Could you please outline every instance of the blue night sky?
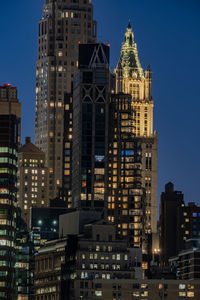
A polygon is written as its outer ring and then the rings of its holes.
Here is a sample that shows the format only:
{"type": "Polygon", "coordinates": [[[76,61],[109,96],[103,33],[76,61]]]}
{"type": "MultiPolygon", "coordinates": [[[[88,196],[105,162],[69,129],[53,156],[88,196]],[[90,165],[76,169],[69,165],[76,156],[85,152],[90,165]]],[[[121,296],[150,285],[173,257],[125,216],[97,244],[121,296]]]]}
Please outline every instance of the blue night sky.
{"type": "MultiPolygon", "coordinates": [[[[123,40],[126,27],[130,18],[135,35],[135,40],[138,46],[140,61],[144,69],[150,62],[153,73],[153,93],[155,105],[154,116],[154,129],[158,130],[159,144],[158,169],[158,198],[166,182],[171,181],[175,183],[175,189],[184,191],[186,201],[196,201],[200,206],[200,199],[198,187],[200,183],[200,160],[199,156],[200,142],[200,126],[199,122],[200,100],[199,92],[200,78],[200,0],[168,0],[164,1],[156,0],[93,0],[95,18],[98,22],[98,39],[111,45],[111,69],[115,67],[120,54],[121,44],[123,40]]],[[[8,83],[18,87],[19,98],[22,103],[22,143],[25,136],[34,136],[34,111],[35,65],[37,54],[37,23],[42,14],[43,0],[12,0],[8,1],[2,1],[0,13],[1,43],[0,85],[8,83]]]]}

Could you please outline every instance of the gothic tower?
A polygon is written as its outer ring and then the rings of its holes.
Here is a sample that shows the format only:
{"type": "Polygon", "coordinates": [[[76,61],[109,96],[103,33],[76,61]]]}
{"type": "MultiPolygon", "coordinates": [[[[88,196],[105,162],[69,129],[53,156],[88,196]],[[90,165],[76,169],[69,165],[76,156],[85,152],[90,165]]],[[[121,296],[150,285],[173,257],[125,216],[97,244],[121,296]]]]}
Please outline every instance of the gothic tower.
{"type": "Polygon", "coordinates": [[[142,184],[146,191],[146,222],[145,226],[147,234],[148,233],[156,234],[157,230],[157,133],[153,131],[153,112],[154,102],[152,96],[152,72],[150,66],[147,67],[145,74],[141,66],[138,56],[137,44],[134,41],[134,34],[132,30],[130,22],[129,23],[125,35],[125,40],[122,45],[121,54],[115,71],[116,77],[116,92],[118,93],[123,92],[132,96],[132,105],[135,112],[135,134],[142,144],[142,184]]]}

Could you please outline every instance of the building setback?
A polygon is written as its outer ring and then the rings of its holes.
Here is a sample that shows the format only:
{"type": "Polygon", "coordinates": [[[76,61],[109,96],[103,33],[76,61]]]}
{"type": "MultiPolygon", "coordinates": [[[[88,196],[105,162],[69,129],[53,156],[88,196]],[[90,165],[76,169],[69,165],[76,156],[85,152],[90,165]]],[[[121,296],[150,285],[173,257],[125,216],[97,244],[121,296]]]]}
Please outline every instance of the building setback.
{"type": "Polygon", "coordinates": [[[16,237],[16,216],[17,194],[17,189],[16,185],[17,177],[17,164],[18,146],[20,143],[20,131],[21,109],[21,105],[17,97],[17,88],[8,85],[0,86],[0,299],[15,300],[15,269],[16,237]]]}
{"type": "Polygon", "coordinates": [[[36,91],[35,114],[35,145],[45,152],[46,158],[46,164],[49,168],[49,175],[48,182],[49,190],[48,195],[49,199],[53,199],[57,197],[58,189],[64,188],[64,192],[67,197],[71,198],[71,168],[72,164],[71,160],[72,142],[72,104],[70,99],[72,81],[78,65],[78,44],[96,41],[96,23],[93,19],[93,7],[90,0],[78,1],[45,0],[42,19],[39,23],[38,34],[38,59],[36,65],[36,91]]]}
{"type": "Polygon", "coordinates": [[[49,202],[47,198],[47,169],[45,166],[45,154],[41,150],[31,143],[31,138],[27,137],[24,145],[19,149],[18,162],[18,204],[21,209],[22,213],[22,217],[30,229],[30,213],[31,207],[47,207],[49,202]]]}

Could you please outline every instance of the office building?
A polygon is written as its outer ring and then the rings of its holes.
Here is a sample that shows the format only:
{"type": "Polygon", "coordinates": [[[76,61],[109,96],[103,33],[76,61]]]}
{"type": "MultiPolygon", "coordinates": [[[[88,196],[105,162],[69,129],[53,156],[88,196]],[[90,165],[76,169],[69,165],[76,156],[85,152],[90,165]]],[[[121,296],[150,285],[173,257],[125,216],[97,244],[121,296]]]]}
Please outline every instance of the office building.
{"type": "Polygon", "coordinates": [[[49,202],[47,196],[47,169],[45,166],[45,154],[41,150],[31,143],[31,137],[26,137],[24,145],[19,149],[18,162],[18,204],[21,209],[22,213],[22,217],[30,229],[30,211],[31,207],[47,207],[49,202]]]}
{"type": "Polygon", "coordinates": [[[81,209],[88,209],[105,210],[107,202],[107,184],[108,178],[107,174],[108,164],[108,125],[109,97],[112,86],[112,76],[109,67],[109,46],[100,43],[98,44],[92,44],[80,45],[79,58],[79,69],[74,81],[73,104],[73,142],[72,161],[73,165],[72,180],[72,206],[81,209]]]}
{"type": "Polygon", "coordinates": [[[182,206],[178,213],[177,217],[178,227],[176,227],[181,229],[179,231],[178,229],[179,238],[182,242],[180,248],[179,246],[179,251],[185,249],[186,247],[186,241],[190,239],[199,239],[200,237],[200,206],[197,206],[194,202],[190,202],[186,205],[182,206]]]}
{"type": "MultiPolygon", "coordinates": [[[[149,65],[144,75],[138,56],[137,44],[134,41],[134,33],[129,22],[125,35],[125,40],[122,45],[121,54],[115,71],[116,77],[116,92],[118,93],[123,92],[132,96],[132,106],[136,113],[135,118],[135,135],[141,140],[142,150],[142,185],[146,190],[146,214],[145,229],[147,233],[152,233],[153,237],[156,236],[157,230],[157,133],[153,131],[153,111],[154,103],[152,95],[152,72],[149,65]]],[[[156,241],[153,240],[153,248],[155,248],[156,241]]]]}
{"type": "Polygon", "coordinates": [[[72,127],[72,111],[70,111],[70,99],[72,81],[78,65],[78,44],[81,43],[95,42],[96,38],[96,23],[93,19],[93,7],[91,0],[77,1],[45,0],[42,18],[39,23],[38,34],[38,57],[36,65],[36,92],[35,115],[35,145],[45,152],[46,160],[46,164],[49,168],[49,174],[48,183],[49,189],[48,196],[50,200],[56,198],[58,191],[61,187],[65,187],[65,195],[71,197],[71,173],[72,127]]]}
{"type": "Polygon", "coordinates": [[[178,226],[178,213],[184,205],[183,195],[182,192],[174,191],[174,185],[170,182],[165,185],[165,192],[161,193],[160,210],[160,233],[161,265],[168,265],[168,259],[173,256],[177,255],[180,249],[179,246],[181,243],[182,237],[179,236],[179,230],[182,230],[178,226]]]}
{"type": "Polygon", "coordinates": [[[141,249],[128,249],[126,240],[116,239],[116,229],[115,225],[109,224],[103,221],[85,225],[83,234],[71,236],[58,240],[47,242],[43,248],[39,249],[38,253],[35,257],[35,299],[40,300],[46,297],[53,299],[91,299],[95,296],[94,289],[94,283],[97,279],[106,281],[122,279],[133,279],[135,278],[142,279],[142,269],[141,265],[142,257],[141,249]]]}
{"type": "Polygon", "coordinates": [[[145,250],[145,230],[144,226],[146,217],[145,191],[142,187],[142,149],[141,142],[135,136],[134,111],[131,104],[132,100],[130,95],[122,94],[113,94],[110,99],[109,114],[109,146],[108,182],[108,220],[117,224],[118,230],[118,234],[127,238],[128,236],[130,247],[141,247],[145,250]]]}
{"type": "Polygon", "coordinates": [[[200,278],[200,239],[190,239],[186,241],[186,249],[179,252],[177,256],[169,259],[169,262],[171,269],[175,271],[177,276],[177,279],[182,280],[199,280],[200,278]]]}
{"type": "Polygon", "coordinates": [[[146,219],[145,191],[142,187],[142,149],[141,142],[135,135],[134,113],[131,96],[123,93],[117,94],[114,93],[114,79],[109,68],[109,46],[100,43],[98,44],[88,44],[80,45],[79,58],[79,69],[74,81],[73,106],[74,111],[73,128],[73,150],[72,160],[73,164],[72,181],[72,207],[80,209],[102,211],[109,222],[116,224],[118,228],[118,236],[129,238],[129,247],[142,247],[144,253],[148,253],[149,242],[144,224],[146,219]]]}
{"type": "Polygon", "coordinates": [[[33,256],[34,252],[33,243],[31,242],[30,233],[27,226],[26,222],[22,219],[21,214],[21,209],[17,208],[16,231],[16,261],[15,265],[16,275],[16,299],[21,300],[32,300],[31,296],[33,296],[33,272],[32,268],[33,264],[33,256]]]}
{"type": "Polygon", "coordinates": [[[161,265],[168,265],[168,259],[174,256],[177,256],[181,251],[186,250],[187,246],[187,240],[200,239],[200,207],[193,202],[189,202],[188,205],[185,205],[182,192],[174,191],[174,186],[171,182],[165,185],[165,192],[161,193],[160,212],[160,243],[161,265]]]}
{"type": "MultiPolygon", "coordinates": [[[[145,300],[170,300],[191,299],[198,300],[200,296],[199,287],[200,287],[198,279],[194,281],[192,280],[189,282],[185,280],[163,280],[165,279],[157,280],[118,279],[116,278],[109,280],[100,280],[96,279],[93,281],[93,285],[91,291],[92,296],[89,299],[93,300],[100,299],[104,299],[108,300],[115,299],[136,300],[140,299],[145,300]]],[[[81,291],[87,290],[87,280],[86,283],[86,287],[81,291]]],[[[83,297],[79,299],[88,299],[83,297]]],[[[82,286],[84,286],[84,282],[82,282],[82,286]]]]}
{"type": "Polygon", "coordinates": [[[16,243],[15,241],[16,237],[16,216],[17,194],[17,189],[16,185],[17,177],[17,164],[18,146],[20,143],[20,131],[21,109],[21,105],[17,97],[17,88],[11,86],[8,84],[0,87],[0,284],[0,299],[15,300],[15,271],[14,267],[15,265],[16,243]]]}

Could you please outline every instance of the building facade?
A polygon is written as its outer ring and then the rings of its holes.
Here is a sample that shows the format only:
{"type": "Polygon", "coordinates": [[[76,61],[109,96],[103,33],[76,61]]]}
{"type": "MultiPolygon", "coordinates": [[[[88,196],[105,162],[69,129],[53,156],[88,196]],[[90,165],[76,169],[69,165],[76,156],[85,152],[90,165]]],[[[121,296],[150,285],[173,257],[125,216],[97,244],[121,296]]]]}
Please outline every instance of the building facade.
{"type": "Polygon", "coordinates": [[[179,252],[178,256],[170,258],[169,261],[171,269],[175,271],[176,273],[177,279],[184,280],[199,280],[200,278],[200,239],[190,239],[186,241],[186,249],[179,252]]]}
{"type": "Polygon", "coordinates": [[[199,239],[200,237],[200,206],[197,206],[194,202],[190,202],[186,205],[182,206],[180,210],[179,209],[177,217],[178,227],[176,227],[181,229],[178,232],[179,236],[179,240],[182,240],[181,246],[179,247],[179,251],[182,250],[186,249],[186,241],[190,239],[199,239]]]}
{"type": "Polygon", "coordinates": [[[42,19],[39,23],[38,36],[38,59],[36,65],[36,93],[35,116],[35,145],[45,152],[46,158],[46,164],[49,168],[49,176],[48,180],[49,190],[48,195],[49,199],[54,199],[57,195],[58,189],[65,185],[66,189],[65,193],[71,197],[71,186],[70,182],[71,174],[71,156],[70,156],[72,144],[72,113],[68,104],[65,100],[66,94],[70,94],[73,77],[77,69],[78,51],[78,44],[96,41],[96,23],[93,19],[93,7],[90,0],[78,1],[45,0],[42,19]],[[63,118],[64,114],[68,113],[68,117],[63,118]],[[68,124],[64,123],[64,119],[68,124]]]}
{"type": "Polygon", "coordinates": [[[72,160],[73,164],[72,183],[72,189],[73,207],[89,209],[105,209],[107,202],[107,181],[108,159],[108,121],[109,99],[111,88],[111,73],[109,67],[109,47],[101,43],[95,44],[80,45],[79,66],[79,71],[74,81],[73,104],[73,109],[74,113],[73,118],[73,143],[72,160]]]}
{"type": "Polygon", "coordinates": [[[93,285],[94,295],[89,299],[93,300],[97,299],[106,300],[116,299],[135,300],[141,299],[146,300],[170,300],[191,299],[198,300],[200,296],[199,288],[200,286],[198,280],[188,282],[184,280],[143,280],[117,279],[112,280],[94,280],[93,285]]]}
{"type": "Polygon", "coordinates": [[[145,230],[144,226],[146,217],[145,210],[145,191],[142,187],[142,149],[141,142],[135,136],[135,132],[134,111],[131,104],[132,100],[130,95],[122,94],[112,94],[110,98],[109,111],[109,146],[108,180],[108,208],[107,212],[108,216],[108,220],[117,224],[118,230],[118,234],[121,236],[128,237],[130,245],[130,247],[141,247],[145,250],[145,230]]]}
{"type": "Polygon", "coordinates": [[[193,202],[189,202],[188,205],[185,205],[182,192],[174,191],[174,186],[171,182],[165,185],[165,192],[161,193],[160,212],[160,237],[161,259],[161,264],[163,265],[168,264],[168,259],[174,256],[177,256],[181,251],[186,250],[187,246],[187,241],[193,239],[200,239],[200,207],[193,202]]]}
{"type": "Polygon", "coordinates": [[[178,222],[178,218],[179,212],[184,205],[183,195],[182,192],[174,191],[174,186],[171,182],[165,185],[165,192],[161,193],[160,210],[160,233],[161,265],[168,265],[168,259],[173,256],[176,256],[180,250],[180,244],[183,243],[183,237],[179,233],[180,228],[178,222]]]}
{"type": "Polygon", "coordinates": [[[92,299],[97,296],[101,296],[95,294],[95,280],[102,280],[109,281],[113,279],[133,279],[135,278],[142,279],[143,274],[141,265],[142,259],[142,253],[140,249],[130,249],[126,240],[116,239],[116,226],[103,221],[85,225],[83,234],[78,236],[72,236],[51,242],[47,242],[45,246],[39,250],[35,258],[36,267],[35,274],[35,299],[40,300],[45,298],[58,300],[67,299],[92,299]]]}
{"type": "Polygon", "coordinates": [[[149,65],[144,75],[138,56],[137,46],[134,40],[134,35],[130,24],[129,22],[125,35],[125,40],[122,46],[120,58],[117,66],[115,70],[116,76],[116,93],[123,92],[132,96],[132,103],[133,109],[136,113],[135,118],[135,133],[137,138],[141,139],[142,147],[142,185],[146,190],[146,216],[147,216],[145,224],[146,232],[153,234],[157,232],[157,136],[156,132],[153,132],[153,111],[154,103],[152,95],[152,72],[149,65]]]}
{"type": "Polygon", "coordinates": [[[34,252],[33,243],[31,242],[30,233],[27,226],[26,222],[22,219],[21,214],[21,210],[18,206],[17,210],[16,235],[16,261],[15,265],[16,275],[16,299],[21,300],[33,300],[33,272],[32,268],[33,262],[33,256],[34,252]]]}
{"type": "Polygon", "coordinates": [[[31,143],[31,138],[27,137],[24,145],[19,149],[18,162],[18,204],[21,209],[22,213],[22,217],[30,229],[30,213],[31,207],[47,207],[49,202],[47,196],[47,169],[45,166],[45,154],[41,150],[31,143]]]}
{"type": "Polygon", "coordinates": [[[21,109],[21,105],[17,97],[17,89],[8,85],[0,86],[0,299],[15,300],[15,271],[16,237],[16,217],[17,195],[17,188],[16,184],[17,180],[17,166],[18,146],[20,143],[20,131],[21,109]]]}

